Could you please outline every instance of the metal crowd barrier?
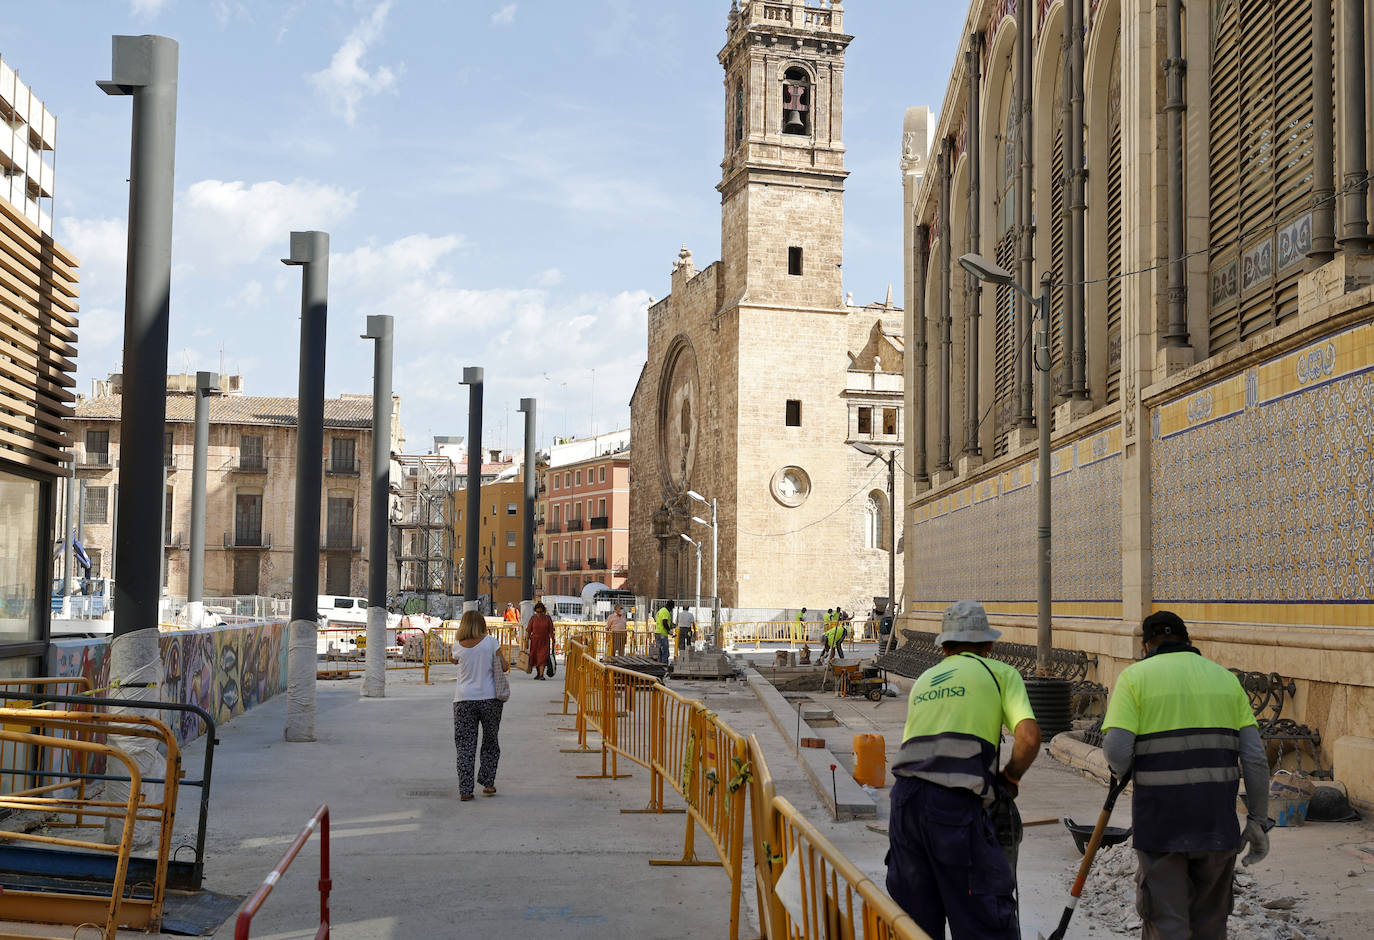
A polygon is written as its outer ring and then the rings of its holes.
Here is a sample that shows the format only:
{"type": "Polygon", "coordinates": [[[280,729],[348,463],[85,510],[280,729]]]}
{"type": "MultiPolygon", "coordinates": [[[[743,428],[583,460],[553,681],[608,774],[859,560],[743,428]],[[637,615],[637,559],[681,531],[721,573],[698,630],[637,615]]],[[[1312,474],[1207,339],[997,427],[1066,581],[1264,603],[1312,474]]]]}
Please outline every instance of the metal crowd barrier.
{"type": "MultiPolygon", "coordinates": [[[[736,647],[752,644],[756,650],[764,644],[785,644],[793,648],[803,644],[821,646],[824,631],[830,626],[822,622],[809,620],[801,623],[793,621],[738,621],[722,623],[720,630],[721,642],[724,646],[736,647]]],[[[853,620],[846,624],[850,632],[844,643],[872,643],[873,639],[866,636],[865,621],[853,620]]]]}
{"type": "Polygon", "coordinates": [[[239,913],[235,926],[235,940],[248,940],[252,920],[282,876],[308,841],[311,834],[318,828],[320,835],[320,870],[318,886],[320,898],[320,922],[315,934],[316,940],[328,940],[330,933],[329,899],[332,888],[330,873],[329,811],[327,804],[321,804],[278,862],[239,913]]]}
{"type": "Polygon", "coordinates": [[[777,796],[770,773],[756,737],[749,735],[748,752],[752,775],[750,794],[752,813],[754,868],[762,935],[770,940],[782,938],[860,938],[864,940],[927,940],[931,938],[877,885],[867,878],[785,798],[777,796]]]}
{"type": "MultiPolygon", "coordinates": [[[[120,841],[113,846],[99,839],[83,839],[10,831],[3,833],[6,860],[20,853],[29,863],[19,870],[28,876],[20,885],[9,883],[0,895],[0,920],[77,925],[102,924],[106,940],[113,940],[120,926],[155,932],[160,928],[170,849],[181,771],[180,751],[173,731],[159,719],[147,715],[51,711],[35,708],[0,708],[0,739],[33,747],[83,752],[73,764],[86,767],[93,756],[122,765],[126,773],[54,772],[6,767],[4,773],[29,776],[36,781],[58,777],[55,781],[0,796],[0,808],[96,820],[83,826],[104,826],[106,819],[122,822],[120,841]],[[135,760],[122,749],[97,741],[96,737],[141,738],[154,742],[162,752],[163,776],[145,778],[135,760]],[[130,862],[135,823],[150,822],[158,825],[157,854],[150,873],[135,874],[130,862]],[[107,866],[112,854],[114,863],[108,879],[109,894],[71,891],[71,878],[86,872],[85,859],[101,857],[107,866]],[[83,786],[87,780],[126,781],[130,792],[124,802],[87,797],[83,786]],[[68,890],[36,890],[45,876],[49,882],[65,877],[68,890]],[[56,794],[75,789],[78,795],[65,797],[56,794]],[[34,731],[11,730],[26,725],[34,731]],[[44,729],[53,734],[32,733],[44,729]]],[[[93,886],[101,880],[85,878],[83,884],[93,886]]]]}

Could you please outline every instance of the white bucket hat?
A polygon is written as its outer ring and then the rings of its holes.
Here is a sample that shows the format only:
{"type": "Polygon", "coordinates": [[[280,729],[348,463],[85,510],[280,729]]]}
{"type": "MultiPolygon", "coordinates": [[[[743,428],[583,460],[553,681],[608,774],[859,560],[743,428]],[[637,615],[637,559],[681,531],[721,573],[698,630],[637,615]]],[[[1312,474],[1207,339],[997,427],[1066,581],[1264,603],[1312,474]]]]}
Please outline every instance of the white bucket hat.
{"type": "Polygon", "coordinates": [[[983,643],[996,641],[1003,633],[990,627],[985,610],[979,602],[960,599],[947,607],[942,616],[941,631],[936,641],[937,645],[948,643],[983,643]]]}

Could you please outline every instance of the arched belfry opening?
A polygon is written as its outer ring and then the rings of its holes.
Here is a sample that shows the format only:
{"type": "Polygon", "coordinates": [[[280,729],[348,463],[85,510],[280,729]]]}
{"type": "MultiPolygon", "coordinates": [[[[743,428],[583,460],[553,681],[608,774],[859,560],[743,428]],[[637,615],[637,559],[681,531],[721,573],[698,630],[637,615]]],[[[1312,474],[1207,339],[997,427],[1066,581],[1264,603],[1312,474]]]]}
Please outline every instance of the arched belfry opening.
{"type": "Polygon", "coordinates": [[[782,88],[782,114],[783,118],[782,133],[791,135],[810,136],[812,126],[812,86],[806,71],[799,67],[791,67],[785,73],[782,88]]]}

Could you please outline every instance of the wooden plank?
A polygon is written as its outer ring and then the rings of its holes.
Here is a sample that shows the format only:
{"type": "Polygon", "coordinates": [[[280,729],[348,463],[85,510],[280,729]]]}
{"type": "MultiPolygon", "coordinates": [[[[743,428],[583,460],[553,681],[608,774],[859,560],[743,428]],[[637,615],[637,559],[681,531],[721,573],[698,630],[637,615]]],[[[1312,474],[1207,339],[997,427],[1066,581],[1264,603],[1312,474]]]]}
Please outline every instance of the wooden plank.
{"type": "Polygon", "coordinates": [[[34,241],[40,254],[48,252],[70,267],[79,267],[78,259],[49,236],[41,231],[37,226],[17,209],[6,201],[0,199],[0,215],[14,223],[14,231],[34,241]]]}
{"type": "Polygon", "coordinates": [[[76,287],[77,275],[73,270],[54,258],[43,256],[40,248],[23,244],[12,237],[13,232],[0,225],[0,249],[20,264],[31,270],[40,278],[51,282],[53,286],[69,296],[79,296],[79,291],[76,287]]]}
{"type": "MultiPolygon", "coordinates": [[[[71,406],[41,392],[36,392],[33,388],[0,375],[0,390],[7,390],[18,398],[19,403],[40,409],[62,418],[75,417],[75,412],[71,406]]],[[[4,362],[0,359],[0,371],[8,371],[4,362]]],[[[62,390],[74,402],[75,396],[62,390]]]]}
{"type": "Polygon", "coordinates": [[[19,450],[12,449],[0,442],[0,452],[6,459],[19,464],[57,476],[64,477],[73,476],[72,466],[55,463],[19,450]]]}
{"type": "Polygon", "coordinates": [[[75,384],[74,374],[77,368],[75,363],[39,343],[30,336],[12,327],[0,316],[0,354],[19,360],[30,367],[45,374],[49,379],[62,385],[71,386],[75,384]]]}
{"type": "Polygon", "coordinates": [[[16,267],[12,262],[6,263],[4,255],[0,255],[0,284],[32,303],[36,309],[49,313],[74,329],[78,324],[75,315],[79,309],[76,303],[58,294],[40,291],[36,286],[32,286],[23,279],[22,274],[17,275],[11,268],[16,267]],[[50,311],[45,307],[45,303],[52,307],[50,311]]]}
{"type": "Polygon", "coordinates": [[[74,402],[76,398],[75,394],[66,388],[57,385],[30,370],[23,369],[0,355],[0,373],[4,373],[17,381],[26,391],[22,393],[24,398],[33,400],[41,405],[40,398],[49,398],[55,405],[64,402],[74,402]]]}
{"type": "Polygon", "coordinates": [[[33,424],[7,412],[3,407],[3,400],[0,400],[0,424],[22,433],[31,433],[40,437],[44,441],[63,448],[73,446],[74,442],[72,438],[63,432],[51,429],[41,424],[33,424]]]}
{"type": "MultiPolygon", "coordinates": [[[[11,322],[18,328],[29,332],[42,342],[49,342],[49,338],[45,333],[64,341],[72,343],[77,342],[76,323],[69,326],[62,322],[55,322],[49,312],[50,304],[37,303],[10,290],[0,282],[0,316],[8,307],[13,315],[11,322]]],[[[76,351],[68,346],[66,353],[74,356],[76,351]]]]}
{"type": "Polygon", "coordinates": [[[0,429],[0,444],[6,444],[29,451],[36,454],[52,458],[54,463],[62,463],[74,459],[71,454],[58,448],[53,448],[36,441],[31,440],[19,435],[0,429]]]}

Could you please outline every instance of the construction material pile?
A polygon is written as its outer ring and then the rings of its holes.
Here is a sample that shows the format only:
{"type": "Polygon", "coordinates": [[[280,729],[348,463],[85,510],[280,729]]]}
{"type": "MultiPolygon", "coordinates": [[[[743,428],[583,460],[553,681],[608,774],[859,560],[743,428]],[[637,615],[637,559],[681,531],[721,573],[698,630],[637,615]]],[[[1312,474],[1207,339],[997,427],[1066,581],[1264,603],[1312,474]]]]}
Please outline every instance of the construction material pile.
{"type": "MultiPolygon", "coordinates": [[[[1258,885],[1251,874],[1237,866],[1233,910],[1228,925],[1228,936],[1234,940],[1327,940],[1317,921],[1301,912],[1308,898],[1302,893],[1296,896],[1272,896],[1258,885]]],[[[1079,904],[1079,915],[1093,924],[1123,936],[1139,936],[1141,921],[1136,909],[1136,856],[1129,844],[1099,850],[1079,904]]],[[[1076,870],[1076,864],[1069,876],[1071,880],[1076,870]]]]}

